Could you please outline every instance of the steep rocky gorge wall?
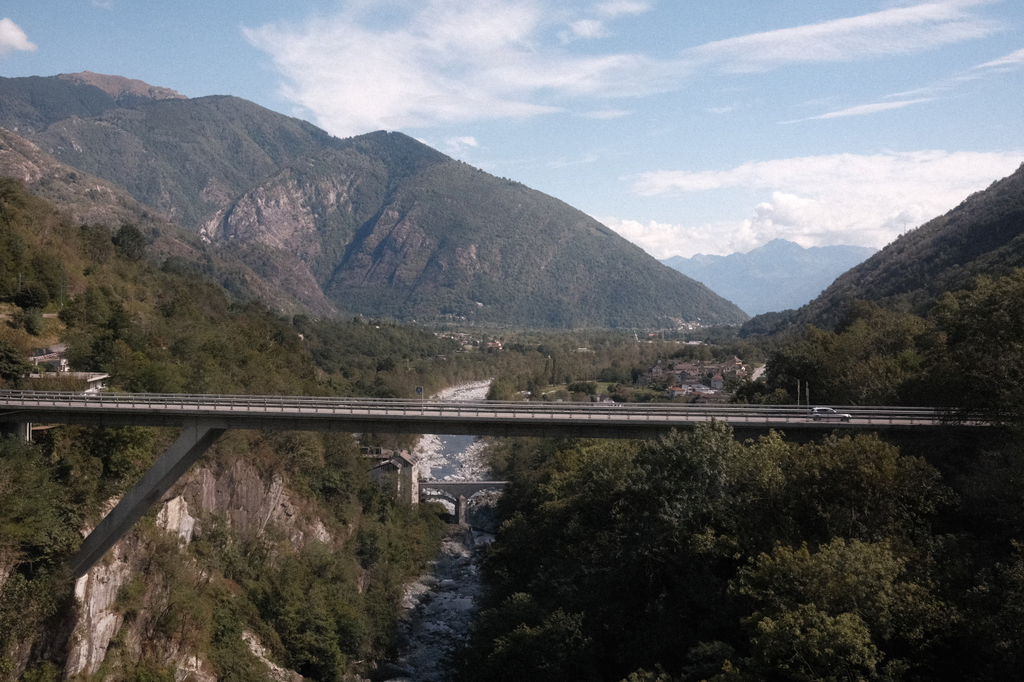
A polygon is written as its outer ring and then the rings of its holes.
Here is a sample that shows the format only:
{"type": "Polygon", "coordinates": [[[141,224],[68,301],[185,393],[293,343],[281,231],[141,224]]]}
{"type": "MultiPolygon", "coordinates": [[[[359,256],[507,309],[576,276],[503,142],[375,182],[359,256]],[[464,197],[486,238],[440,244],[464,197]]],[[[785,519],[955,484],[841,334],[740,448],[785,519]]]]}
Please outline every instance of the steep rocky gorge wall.
{"type": "MultiPolygon", "coordinates": [[[[241,537],[259,536],[272,527],[296,548],[312,539],[328,544],[337,541],[318,518],[309,518],[298,506],[279,475],[266,482],[252,464],[240,459],[218,474],[210,467],[197,468],[181,480],[162,503],[156,517],[156,525],[177,540],[182,548],[188,545],[196,534],[204,532],[203,524],[225,522],[241,537]]],[[[145,633],[140,631],[147,619],[139,616],[128,623],[118,603],[119,592],[144,571],[151,560],[152,551],[135,531],[117,543],[104,560],[76,582],[75,595],[79,605],[67,649],[65,675],[92,674],[99,670],[113,641],[118,638],[130,655],[138,656],[145,643],[145,633]]],[[[211,665],[185,648],[173,644],[166,649],[167,661],[178,670],[177,680],[215,680],[211,665]]],[[[261,644],[254,635],[247,633],[246,639],[254,653],[265,661],[274,679],[293,679],[295,673],[281,669],[266,660],[261,644]]],[[[144,608],[157,606],[162,600],[158,585],[147,587],[144,608]]],[[[30,652],[24,651],[21,656],[23,665],[30,652]]]]}

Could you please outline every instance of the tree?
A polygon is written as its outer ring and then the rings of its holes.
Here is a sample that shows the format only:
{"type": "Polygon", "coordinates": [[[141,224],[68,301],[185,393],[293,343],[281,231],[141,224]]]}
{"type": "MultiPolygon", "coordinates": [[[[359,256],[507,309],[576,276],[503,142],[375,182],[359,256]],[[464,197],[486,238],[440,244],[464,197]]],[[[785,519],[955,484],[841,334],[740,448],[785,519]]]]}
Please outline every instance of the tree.
{"type": "Polygon", "coordinates": [[[29,282],[21,287],[21,289],[15,296],[14,303],[23,309],[43,309],[49,304],[50,298],[49,293],[44,285],[36,282],[29,282]]]}
{"type": "Polygon", "coordinates": [[[853,305],[850,315],[836,331],[821,330],[809,325],[793,340],[776,350],[767,364],[766,377],[768,390],[782,389],[795,392],[797,381],[810,386],[811,400],[823,404],[880,405],[902,404],[908,388],[923,372],[924,350],[934,336],[931,326],[921,318],[900,312],[884,310],[876,304],[860,302],[853,305]]]}
{"type": "Polygon", "coordinates": [[[141,260],[144,255],[144,251],[146,244],[146,239],[142,232],[134,225],[130,224],[124,224],[111,239],[119,255],[130,261],[136,261],[141,260]]]}
{"type": "Polygon", "coordinates": [[[1024,270],[1016,269],[1012,275],[994,280],[979,276],[972,290],[946,294],[933,311],[932,317],[945,342],[936,346],[929,359],[931,397],[940,404],[959,407],[966,413],[980,410],[986,412],[986,418],[1024,425],[1024,270]]]}
{"type": "Polygon", "coordinates": [[[914,579],[907,571],[907,560],[898,556],[888,543],[835,540],[812,552],[805,544],[797,549],[780,545],[770,554],[763,553],[740,571],[734,586],[738,593],[751,597],[758,608],[745,620],[751,630],[754,649],[761,664],[787,680],[825,681],[899,679],[908,664],[888,653],[906,651],[907,646],[918,646],[937,634],[953,619],[953,611],[932,594],[927,584],[914,579]]]}
{"type": "Polygon", "coordinates": [[[20,352],[12,345],[6,341],[0,340],[0,378],[6,383],[15,387],[19,385],[23,377],[31,371],[31,367],[27,362],[23,360],[20,352]]]}

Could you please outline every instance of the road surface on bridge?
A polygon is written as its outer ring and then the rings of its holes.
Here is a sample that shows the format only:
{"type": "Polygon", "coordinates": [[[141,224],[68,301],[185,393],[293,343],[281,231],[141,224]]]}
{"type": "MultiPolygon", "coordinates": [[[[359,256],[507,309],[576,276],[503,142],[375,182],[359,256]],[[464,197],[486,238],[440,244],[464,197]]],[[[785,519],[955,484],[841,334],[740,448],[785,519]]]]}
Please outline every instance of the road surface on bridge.
{"type": "Polygon", "coordinates": [[[359,399],[299,396],[242,396],[195,394],[70,393],[63,392],[4,391],[0,392],[0,422],[75,423],[108,426],[182,426],[197,419],[232,428],[278,430],[336,430],[358,432],[431,433],[462,435],[651,438],[671,430],[692,428],[695,424],[719,419],[738,429],[762,430],[905,429],[934,428],[946,424],[941,411],[931,408],[879,407],[841,407],[841,411],[850,415],[850,420],[828,419],[817,421],[810,418],[808,408],[795,406],[707,405],[668,403],[572,403],[359,399]]]}

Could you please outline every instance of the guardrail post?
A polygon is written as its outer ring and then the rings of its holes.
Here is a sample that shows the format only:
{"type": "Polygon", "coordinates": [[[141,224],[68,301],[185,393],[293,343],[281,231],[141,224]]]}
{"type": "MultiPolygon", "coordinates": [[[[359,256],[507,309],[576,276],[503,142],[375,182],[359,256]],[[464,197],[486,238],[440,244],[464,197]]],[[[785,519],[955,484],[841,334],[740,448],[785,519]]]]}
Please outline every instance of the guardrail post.
{"type": "Polygon", "coordinates": [[[147,512],[212,444],[227,430],[219,423],[214,423],[208,420],[191,420],[186,426],[182,434],[85,539],[80,549],[70,561],[70,566],[75,577],[81,577],[147,512]]]}

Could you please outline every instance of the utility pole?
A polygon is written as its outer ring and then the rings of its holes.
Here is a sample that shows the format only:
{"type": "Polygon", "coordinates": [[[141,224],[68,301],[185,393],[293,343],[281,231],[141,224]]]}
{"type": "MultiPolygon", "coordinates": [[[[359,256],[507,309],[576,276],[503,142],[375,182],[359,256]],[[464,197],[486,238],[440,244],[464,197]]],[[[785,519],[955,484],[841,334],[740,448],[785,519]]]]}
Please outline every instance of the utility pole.
{"type": "Polygon", "coordinates": [[[801,388],[799,379],[796,380],[797,388],[796,393],[797,403],[798,408],[800,405],[800,388],[801,388]]]}

